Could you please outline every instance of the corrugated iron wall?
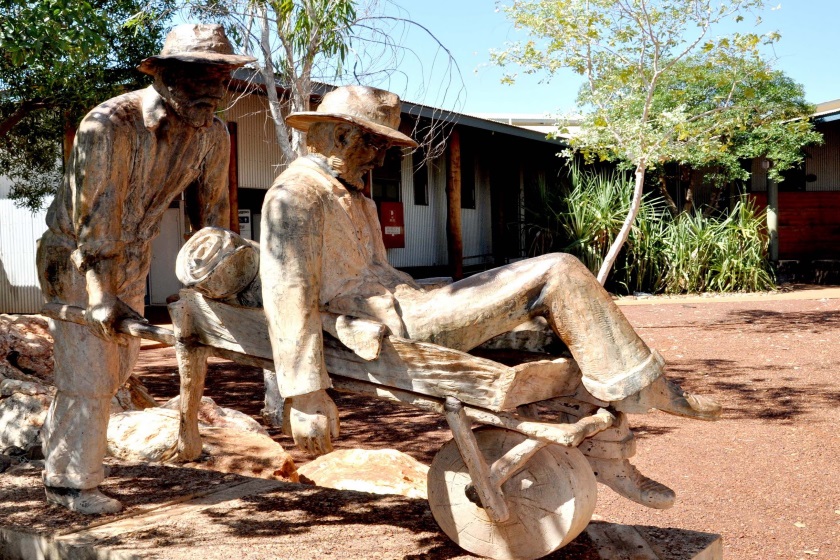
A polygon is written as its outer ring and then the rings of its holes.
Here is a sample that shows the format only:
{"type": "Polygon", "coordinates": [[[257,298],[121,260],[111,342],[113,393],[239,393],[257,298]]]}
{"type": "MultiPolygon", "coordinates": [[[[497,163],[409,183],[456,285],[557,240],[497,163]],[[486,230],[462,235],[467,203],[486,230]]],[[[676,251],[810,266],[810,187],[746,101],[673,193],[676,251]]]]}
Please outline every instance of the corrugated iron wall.
{"type": "MultiPolygon", "coordinates": [[[[464,266],[472,266],[492,262],[492,222],[489,166],[482,158],[476,158],[474,167],[472,171],[475,175],[475,209],[462,209],[461,215],[462,225],[464,266]]],[[[462,173],[470,173],[469,169],[463,169],[462,173]]]]}
{"type": "Polygon", "coordinates": [[[412,154],[406,150],[401,163],[401,199],[403,203],[405,230],[405,248],[388,249],[388,259],[392,266],[401,267],[434,266],[446,264],[445,214],[442,222],[440,221],[439,203],[442,198],[445,213],[445,185],[436,180],[436,165],[426,170],[429,174],[428,193],[429,205],[414,205],[414,167],[412,154]]]}
{"type": "Polygon", "coordinates": [[[47,229],[45,222],[46,210],[33,213],[28,210],[15,207],[14,202],[7,199],[0,199],[0,313],[37,313],[44,302],[37,278],[35,255],[36,251],[36,242],[47,229]]]}
{"type": "Polygon", "coordinates": [[[232,96],[227,99],[227,108],[225,112],[225,119],[237,123],[238,129],[238,143],[237,148],[239,189],[268,189],[276,178],[286,167],[279,147],[275,139],[274,123],[270,115],[266,96],[253,94],[242,96],[232,96]]]}
{"type": "MultiPolygon", "coordinates": [[[[805,183],[805,192],[821,192],[840,191],[840,122],[836,121],[817,125],[817,130],[823,134],[824,141],[823,145],[806,147],[805,150],[808,155],[805,160],[805,174],[815,176],[815,181],[805,183]]],[[[751,167],[751,189],[755,192],[767,192],[767,171],[761,167],[762,159],[753,159],[751,167]]]]}
{"type": "Polygon", "coordinates": [[[806,183],[806,191],[840,191],[840,123],[832,121],[816,128],[824,135],[824,143],[819,146],[812,146],[805,149],[810,155],[806,160],[805,173],[816,175],[816,181],[806,183]]]}

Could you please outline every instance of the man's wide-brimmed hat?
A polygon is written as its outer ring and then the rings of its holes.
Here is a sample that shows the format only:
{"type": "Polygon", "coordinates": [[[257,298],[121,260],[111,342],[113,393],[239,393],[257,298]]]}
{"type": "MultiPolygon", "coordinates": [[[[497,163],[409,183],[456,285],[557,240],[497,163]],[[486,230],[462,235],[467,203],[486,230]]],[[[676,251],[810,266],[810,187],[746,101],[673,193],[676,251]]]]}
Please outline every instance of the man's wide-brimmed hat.
{"type": "Polygon", "coordinates": [[[173,28],[167,36],[160,55],[147,58],[140,63],[137,70],[154,76],[162,63],[168,60],[178,60],[190,63],[212,64],[234,68],[256,61],[254,57],[234,54],[234,49],[224,32],[222,26],[213,24],[182,24],[173,28]]]}
{"type": "Polygon", "coordinates": [[[388,91],[366,86],[342,86],[326,94],[316,111],[298,112],[290,114],[285,121],[294,128],[306,132],[314,122],[344,122],[353,124],[374,133],[389,138],[394,145],[417,147],[418,143],[398,130],[401,112],[401,104],[398,96],[388,91]]]}

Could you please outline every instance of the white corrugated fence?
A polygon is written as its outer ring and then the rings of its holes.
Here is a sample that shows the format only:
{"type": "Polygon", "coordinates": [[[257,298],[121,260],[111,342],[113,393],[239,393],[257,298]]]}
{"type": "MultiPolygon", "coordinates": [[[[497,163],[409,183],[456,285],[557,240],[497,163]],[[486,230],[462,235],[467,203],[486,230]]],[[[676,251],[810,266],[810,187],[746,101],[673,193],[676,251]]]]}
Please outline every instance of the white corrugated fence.
{"type": "Polygon", "coordinates": [[[37,313],[41,308],[43,300],[37,277],[35,256],[36,250],[36,242],[46,230],[45,218],[47,209],[34,213],[27,209],[17,208],[12,200],[0,198],[0,313],[37,313]]]}

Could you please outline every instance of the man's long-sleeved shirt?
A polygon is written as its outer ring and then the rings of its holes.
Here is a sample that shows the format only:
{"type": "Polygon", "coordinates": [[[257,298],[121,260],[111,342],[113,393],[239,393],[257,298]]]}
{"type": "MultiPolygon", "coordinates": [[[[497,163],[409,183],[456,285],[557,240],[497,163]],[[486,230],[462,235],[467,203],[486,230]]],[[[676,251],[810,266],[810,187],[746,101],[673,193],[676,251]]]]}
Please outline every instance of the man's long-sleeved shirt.
{"type": "Polygon", "coordinates": [[[361,192],[347,189],[316,156],[297,158],[277,179],[267,194],[262,211],[261,250],[261,275],[264,305],[281,395],[291,397],[330,387],[330,382],[324,364],[321,310],[379,321],[387,326],[393,334],[405,336],[405,328],[399,314],[397,296],[421,290],[410,277],[394,269],[388,262],[374,202],[366,198],[361,192]]]}
{"type": "MultiPolygon", "coordinates": [[[[223,123],[217,118],[209,127],[196,129],[180,119],[152,86],[110,99],[93,109],[80,123],[65,179],[47,215],[48,234],[44,242],[68,248],[75,266],[83,273],[98,261],[109,259],[120,262],[119,276],[112,287],[119,294],[126,286],[145,281],[151,259],[150,242],[158,234],[163,214],[175,198],[189,188],[199,223],[193,226],[216,225],[229,226],[227,181],[230,153],[229,137],[223,123]]],[[[47,276],[46,281],[61,281],[47,276]]]]}

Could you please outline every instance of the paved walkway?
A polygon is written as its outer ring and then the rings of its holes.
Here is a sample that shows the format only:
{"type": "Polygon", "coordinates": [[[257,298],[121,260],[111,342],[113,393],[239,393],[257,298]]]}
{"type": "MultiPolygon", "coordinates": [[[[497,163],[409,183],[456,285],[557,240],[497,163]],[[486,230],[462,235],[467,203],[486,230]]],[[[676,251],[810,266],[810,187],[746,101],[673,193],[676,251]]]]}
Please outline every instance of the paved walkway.
{"type": "Polygon", "coordinates": [[[794,285],[777,291],[769,292],[721,294],[687,295],[668,296],[664,295],[636,296],[624,296],[616,299],[616,303],[621,306],[660,304],[709,303],[730,302],[805,300],[840,299],[840,286],[798,285],[794,285]]]}

